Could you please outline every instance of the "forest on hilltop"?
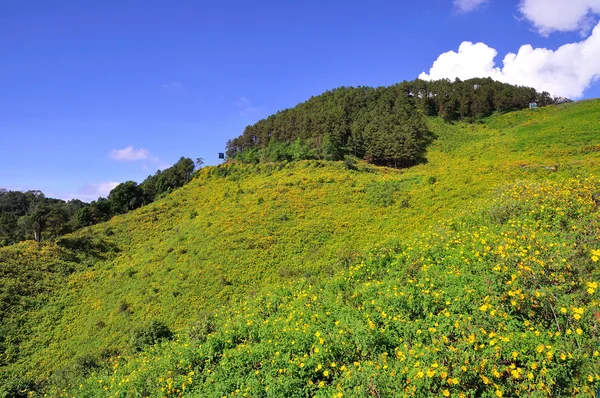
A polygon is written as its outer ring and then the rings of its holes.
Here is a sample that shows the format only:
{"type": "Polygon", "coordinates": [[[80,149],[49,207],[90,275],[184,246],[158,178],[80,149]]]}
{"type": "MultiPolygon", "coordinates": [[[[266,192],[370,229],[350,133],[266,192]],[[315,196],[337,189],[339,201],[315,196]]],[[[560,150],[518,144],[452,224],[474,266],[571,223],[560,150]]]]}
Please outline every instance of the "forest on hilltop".
{"type": "Polygon", "coordinates": [[[349,155],[364,159],[372,163],[396,167],[412,166],[425,160],[425,153],[434,136],[425,123],[424,116],[440,116],[444,121],[473,120],[488,116],[495,112],[505,112],[527,108],[534,101],[539,107],[567,100],[560,98],[552,98],[548,92],[538,92],[533,88],[511,85],[495,81],[489,78],[477,78],[464,81],[457,79],[453,82],[446,80],[430,81],[418,80],[397,84],[387,87],[341,87],[311,98],[307,101],[292,108],[283,110],[246,128],[242,135],[227,143],[227,157],[244,162],[315,159],[340,160],[349,155]]]}

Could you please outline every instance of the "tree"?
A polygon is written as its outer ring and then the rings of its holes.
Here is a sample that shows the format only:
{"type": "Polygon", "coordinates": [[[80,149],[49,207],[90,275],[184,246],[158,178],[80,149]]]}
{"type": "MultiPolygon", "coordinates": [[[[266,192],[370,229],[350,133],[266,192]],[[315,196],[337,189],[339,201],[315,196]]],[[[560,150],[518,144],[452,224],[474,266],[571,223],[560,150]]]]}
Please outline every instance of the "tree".
{"type": "Polygon", "coordinates": [[[185,157],[181,157],[175,165],[171,167],[175,175],[175,180],[173,188],[177,188],[181,187],[191,181],[195,169],[195,165],[193,160],[185,157]]]}
{"type": "Polygon", "coordinates": [[[92,216],[92,206],[90,206],[81,208],[75,213],[73,223],[75,228],[77,229],[89,226],[94,224],[94,220],[92,216]]]}
{"type": "Polygon", "coordinates": [[[39,243],[42,239],[42,234],[46,228],[47,222],[51,216],[52,212],[52,208],[48,205],[44,204],[39,204],[30,214],[20,217],[18,223],[20,227],[26,235],[30,233],[32,234],[35,241],[39,243]]]}
{"type": "Polygon", "coordinates": [[[131,210],[138,208],[144,204],[144,193],[141,187],[135,181],[128,181],[118,185],[112,190],[110,192],[108,196],[108,201],[110,202],[112,211],[115,214],[123,214],[131,210]]]}
{"type": "Polygon", "coordinates": [[[0,213],[0,246],[11,244],[19,241],[18,230],[17,231],[18,223],[18,216],[14,213],[7,213],[0,213]]]}

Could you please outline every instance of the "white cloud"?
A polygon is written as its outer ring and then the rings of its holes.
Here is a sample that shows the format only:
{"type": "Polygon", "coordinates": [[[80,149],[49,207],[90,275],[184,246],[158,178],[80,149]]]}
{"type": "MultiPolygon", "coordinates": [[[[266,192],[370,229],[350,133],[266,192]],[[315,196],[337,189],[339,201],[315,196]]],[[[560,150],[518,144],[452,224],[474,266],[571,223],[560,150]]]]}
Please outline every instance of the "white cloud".
{"type": "Polygon", "coordinates": [[[144,160],[149,158],[150,152],[146,149],[142,148],[138,149],[134,149],[132,145],[122,149],[115,149],[111,150],[110,155],[111,158],[116,160],[123,161],[131,161],[144,160]]]}
{"type": "Polygon", "coordinates": [[[461,12],[470,12],[474,10],[484,3],[488,1],[486,0],[454,0],[453,2],[456,9],[461,12]]]}
{"type": "Polygon", "coordinates": [[[161,85],[161,88],[166,92],[171,95],[180,95],[185,93],[186,91],[182,83],[178,81],[172,81],[174,82],[165,83],[161,85]]]}
{"type": "Polygon", "coordinates": [[[458,52],[451,51],[441,54],[435,62],[428,73],[422,72],[419,78],[426,80],[433,80],[445,78],[453,79],[457,77],[464,80],[475,77],[490,77],[496,80],[512,84],[534,87],[539,91],[547,91],[553,95],[575,98],[581,97],[590,84],[600,77],[600,23],[592,31],[591,36],[580,42],[566,44],[555,50],[550,50],[543,48],[534,48],[530,45],[522,45],[517,54],[509,53],[503,58],[503,67],[495,66],[494,60],[497,55],[497,51],[483,43],[463,42],[460,46],[458,52]]]}
{"type": "Polygon", "coordinates": [[[97,199],[99,197],[107,197],[111,190],[115,188],[119,183],[117,182],[109,181],[95,184],[91,183],[82,188],[79,195],[74,196],[89,198],[97,199]]]}
{"type": "Polygon", "coordinates": [[[586,35],[594,24],[594,14],[600,13],[600,0],[521,0],[519,7],[520,11],[524,17],[531,21],[541,35],[547,35],[555,31],[574,31],[578,30],[586,35]]]}

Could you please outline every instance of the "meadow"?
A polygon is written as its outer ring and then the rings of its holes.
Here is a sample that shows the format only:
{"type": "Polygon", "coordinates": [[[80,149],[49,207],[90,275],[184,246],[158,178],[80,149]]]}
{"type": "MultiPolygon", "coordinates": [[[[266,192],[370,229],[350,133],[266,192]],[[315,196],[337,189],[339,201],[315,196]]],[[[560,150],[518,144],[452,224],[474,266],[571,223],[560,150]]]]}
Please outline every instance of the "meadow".
{"type": "Polygon", "coordinates": [[[0,249],[0,380],[0,392],[15,397],[22,391],[51,396],[430,396],[592,396],[599,382],[598,323],[600,160],[600,100],[494,115],[475,123],[427,120],[437,139],[428,149],[427,163],[400,170],[359,163],[353,168],[343,162],[311,161],[249,165],[232,163],[201,169],[190,183],[148,206],[44,244],[26,242],[0,249]]]}

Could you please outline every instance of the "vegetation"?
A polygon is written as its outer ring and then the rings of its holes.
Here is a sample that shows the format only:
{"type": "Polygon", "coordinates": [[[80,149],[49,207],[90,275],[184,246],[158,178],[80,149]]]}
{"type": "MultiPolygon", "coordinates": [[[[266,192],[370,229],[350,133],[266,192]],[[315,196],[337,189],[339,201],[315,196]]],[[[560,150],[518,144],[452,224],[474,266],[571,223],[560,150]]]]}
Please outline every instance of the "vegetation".
{"type": "MultiPolygon", "coordinates": [[[[162,171],[158,170],[155,175],[150,176],[139,185],[133,181],[128,181],[117,186],[111,191],[107,199],[101,198],[89,204],[76,199],[65,201],[58,199],[48,198],[40,191],[31,191],[23,192],[0,189],[0,246],[5,246],[28,239],[32,239],[39,243],[44,239],[53,239],[81,228],[109,220],[113,215],[122,214],[154,201],[158,196],[168,193],[184,185],[190,181],[195,168],[194,163],[191,159],[182,157],[175,165],[162,171]]],[[[198,158],[197,165],[202,166],[202,160],[198,158]]]]}
{"type": "MultiPolygon", "coordinates": [[[[92,202],[89,208],[82,209],[76,216],[77,225],[82,226],[88,226],[109,220],[114,215],[123,214],[147,204],[151,203],[159,197],[185,185],[191,180],[195,167],[194,162],[189,158],[181,157],[178,162],[163,171],[159,170],[153,175],[148,177],[139,185],[133,181],[127,181],[116,186],[109,194],[107,199],[101,198],[92,202]]],[[[201,167],[201,161],[197,164],[201,167]]]]}
{"type": "Polygon", "coordinates": [[[342,162],[322,160],[250,164],[231,163],[201,169],[187,185],[143,207],[52,241],[24,242],[0,249],[0,390],[6,397],[24,394],[58,396],[425,396],[592,396],[600,379],[598,346],[599,177],[598,148],[600,101],[584,102],[492,115],[475,123],[426,118],[427,127],[439,138],[428,147],[427,162],[403,170],[379,167],[348,157],[342,162]]]}
{"type": "Polygon", "coordinates": [[[600,190],[599,178],[570,179],[565,183],[535,183],[510,185],[484,212],[431,228],[416,239],[377,248],[330,279],[313,282],[305,279],[216,312],[213,321],[217,326],[205,336],[181,334],[177,341],[156,346],[131,359],[114,358],[108,367],[95,373],[70,392],[74,395],[153,394],[172,396],[220,397],[227,396],[278,397],[305,396],[553,396],[594,396],[595,386],[600,380],[599,322],[598,267],[600,220],[592,195],[600,190]]]}
{"type": "Polygon", "coordinates": [[[453,82],[442,80],[429,82],[418,80],[385,87],[343,87],[326,92],[292,108],[281,111],[246,128],[241,136],[227,143],[227,157],[246,162],[316,159],[341,160],[348,155],[363,158],[372,163],[397,167],[411,166],[424,161],[427,146],[432,142],[434,136],[427,127],[423,115],[434,116],[439,115],[444,121],[467,120],[490,116],[493,112],[505,112],[527,108],[533,101],[542,107],[557,102],[569,101],[564,99],[552,99],[547,92],[539,93],[533,88],[514,86],[494,81],[488,78],[453,82]]]}
{"type": "Polygon", "coordinates": [[[41,191],[31,191],[23,192],[0,189],[0,246],[9,245],[27,239],[33,239],[40,243],[43,237],[55,237],[73,231],[77,225],[75,216],[80,209],[85,208],[87,204],[79,200],[71,200],[67,202],[58,199],[46,198],[41,191]]]}

